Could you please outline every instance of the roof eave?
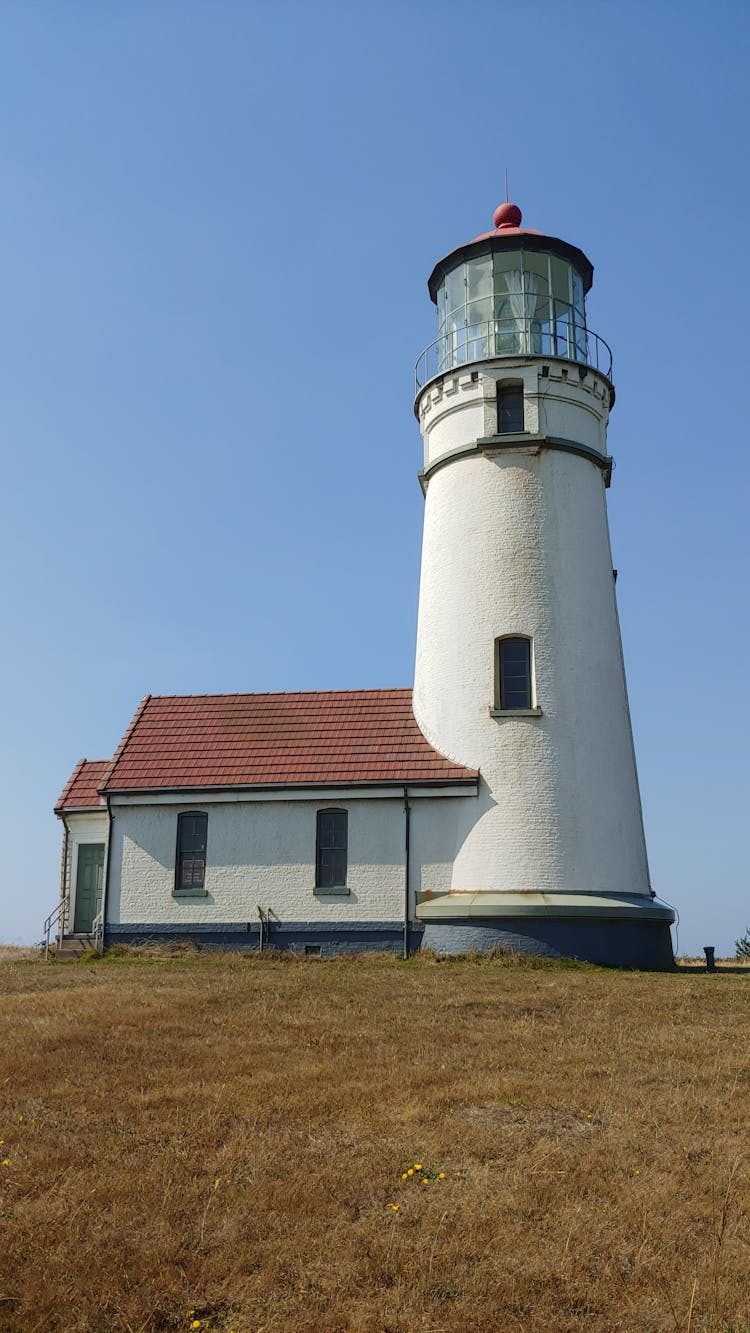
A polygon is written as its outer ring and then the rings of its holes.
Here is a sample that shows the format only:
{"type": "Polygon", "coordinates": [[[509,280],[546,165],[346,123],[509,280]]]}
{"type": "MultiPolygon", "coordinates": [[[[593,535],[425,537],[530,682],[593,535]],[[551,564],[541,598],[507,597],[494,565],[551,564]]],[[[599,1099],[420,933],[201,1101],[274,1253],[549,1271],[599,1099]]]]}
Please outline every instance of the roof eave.
{"type": "Polygon", "coordinates": [[[106,813],[106,805],[103,801],[95,805],[77,806],[54,806],[54,813],[59,817],[65,815],[87,813],[106,813]]]}
{"type": "Polygon", "coordinates": [[[437,778],[426,778],[413,775],[395,779],[382,779],[364,780],[342,778],[333,780],[317,780],[301,783],[229,784],[195,784],[190,786],[178,785],[157,787],[139,786],[133,787],[106,787],[106,796],[149,795],[171,795],[210,792],[225,792],[302,791],[323,788],[336,788],[347,787],[369,789],[384,787],[402,789],[405,785],[438,787],[453,786],[477,786],[479,779],[479,771],[458,776],[437,778]]]}

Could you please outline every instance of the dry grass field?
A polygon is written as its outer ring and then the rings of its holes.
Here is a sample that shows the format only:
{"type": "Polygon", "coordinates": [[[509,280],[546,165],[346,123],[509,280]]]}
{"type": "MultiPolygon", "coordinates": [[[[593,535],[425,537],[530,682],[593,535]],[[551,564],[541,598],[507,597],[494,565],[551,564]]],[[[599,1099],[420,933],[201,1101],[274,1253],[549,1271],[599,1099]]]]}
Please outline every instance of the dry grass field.
{"type": "Polygon", "coordinates": [[[8,955],[0,964],[2,1027],[0,1218],[0,1329],[28,1333],[131,1333],[199,1329],[212,1333],[446,1330],[677,1330],[750,1330],[750,973],[650,975],[497,960],[365,959],[332,961],[226,956],[139,957],[46,965],[8,955]]]}

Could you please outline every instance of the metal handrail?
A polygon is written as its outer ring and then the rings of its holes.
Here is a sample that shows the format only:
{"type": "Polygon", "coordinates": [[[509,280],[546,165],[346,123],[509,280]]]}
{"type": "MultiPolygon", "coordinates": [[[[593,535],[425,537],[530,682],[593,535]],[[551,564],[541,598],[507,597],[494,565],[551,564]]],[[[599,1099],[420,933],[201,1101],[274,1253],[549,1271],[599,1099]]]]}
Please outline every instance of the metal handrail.
{"type": "Polygon", "coordinates": [[[103,912],[101,909],[94,918],[92,925],[92,932],[94,940],[94,949],[98,952],[103,952],[104,921],[103,912]]]}
{"type": "Polygon", "coordinates": [[[61,939],[64,933],[65,924],[70,903],[70,895],[65,895],[44,921],[44,960],[48,961],[51,931],[53,926],[59,923],[57,934],[61,939]]]}
{"type": "Polygon", "coordinates": [[[553,325],[531,317],[520,316],[468,324],[444,331],[439,337],[422,351],[415,365],[415,389],[417,393],[432,379],[445,372],[480,361],[508,357],[528,356],[549,357],[566,360],[595,369],[611,381],[613,360],[611,349],[604,339],[584,325],[571,321],[558,319],[553,325]]]}

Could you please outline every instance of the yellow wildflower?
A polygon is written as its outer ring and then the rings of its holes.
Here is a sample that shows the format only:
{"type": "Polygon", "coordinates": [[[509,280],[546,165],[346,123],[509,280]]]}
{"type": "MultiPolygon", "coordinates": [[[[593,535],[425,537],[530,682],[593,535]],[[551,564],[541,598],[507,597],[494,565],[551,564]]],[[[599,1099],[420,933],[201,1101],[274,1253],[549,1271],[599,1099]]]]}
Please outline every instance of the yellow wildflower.
{"type": "Polygon", "coordinates": [[[404,1180],[405,1180],[408,1178],[408,1174],[405,1172],[406,1173],[402,1173],[401,1179],[404,1180]]]}
{"type": "Polygon", "coordinates": [[[2,1160],[2,1166],[7,1166],[10,1164],[8,1159],[7,1158],[2,1160]]]}
{"type": "Polygon", "coordinates": [[[198,1319],[194,1319],[190,1325],[190,1330],[196,1330],[202,1328],[202,1321],[198,1319]]]}
{"type": "Polygon", "coordinates": [[[422,1183],[425,1185],[429,1184],[429,1180],[426,1176],[422,1178],[422,1183]]]}
{"type": "Polygon", "coordinates": [[[409,1168],[406,1174],[408,1178],[414,1175],[414,1171],[413,1168],[409,1168]]]}
{"type": "Polygon", "coordinates": [[[393,1211],[395,1212],[399,1210],[399,1204],[389,1203],[387,1206],[393,1211]]]}
{"type": "Polygon", "coordinates": [[[446,1173],[441,1171],[438,1175],[438,1179],[442,1179],[441,1180],[446,1178],[446,1173]]]}
{"type": "Polygon", "coordinates": [[[414,1163],[414,1169],[418,1171],[423,1169],[422,1168],[422,1164],[418,1163],[414,1163]]]}

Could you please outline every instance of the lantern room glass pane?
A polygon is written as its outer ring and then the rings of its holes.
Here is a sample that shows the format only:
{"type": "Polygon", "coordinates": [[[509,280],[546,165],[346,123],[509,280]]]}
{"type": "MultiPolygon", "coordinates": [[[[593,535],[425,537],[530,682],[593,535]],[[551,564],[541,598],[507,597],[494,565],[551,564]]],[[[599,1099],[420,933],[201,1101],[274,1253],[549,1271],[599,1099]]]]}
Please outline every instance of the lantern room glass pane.
{"type": "Polygon", "coordinates": [[[578,361],[586,362],[588,355],[588,343],[586,329],[585,301],[582,278],[574,268],[572,274],[572,297],[573,313],[572,317],[574,328],[574,356],[578,361]]]}
{"type": "Polygon", "coordinates": [[[526,290],[530,290],[535,294],[544,293],[549,294],[549,260],[546,254],[531,252],[524,252],[522,256],[526,290]]]}
{"type": "Polygon", "coordinates": [[[484,298],[472,301],[467,306],[467,325],[468,355],[470,360],[477,360],[493,354],[490,335],[493,311],[491,294],[484,298]]]}
{"type": "Polygon", "coordinates": [[[465,304],[466,294],[464,264],[460,264],[446,275],[446,299],[448,317],[458,310],[462,310],[465,304]]]}
{"type": "Polygon", "coordinates": [[[552,285],[552,294],[556,301],[566,304],[571,304],[571,266],[556,256],[551,256],[550,261],[552,285]]]}
{"type": "Polygon", "coordinates": [[[467,261],[466,268],[466,281],[467,301],[470,302],[491,296],[492,292],[492,256],[488,254],[467,261]]]}
{"type": "Polygon", "coordinates": [[[447,312],[447,288],[444,280],[438,289],[437,294],[438,328],[440,330],[444,324],[447,312]]]}
{"type": "Polygon", "coordinates": [[[493,285],[495,293],[522,293],[522,255],[518,252],[504,252],[496,252],[493,256],[493,285]]]}
{"type": "Polygon", "coordinates": [[[577,315],[580,316],[580,322],[585,324],[585,308],[583,282],[579,273],[574,268],[572,271],[572,303],[577,315]]]}

